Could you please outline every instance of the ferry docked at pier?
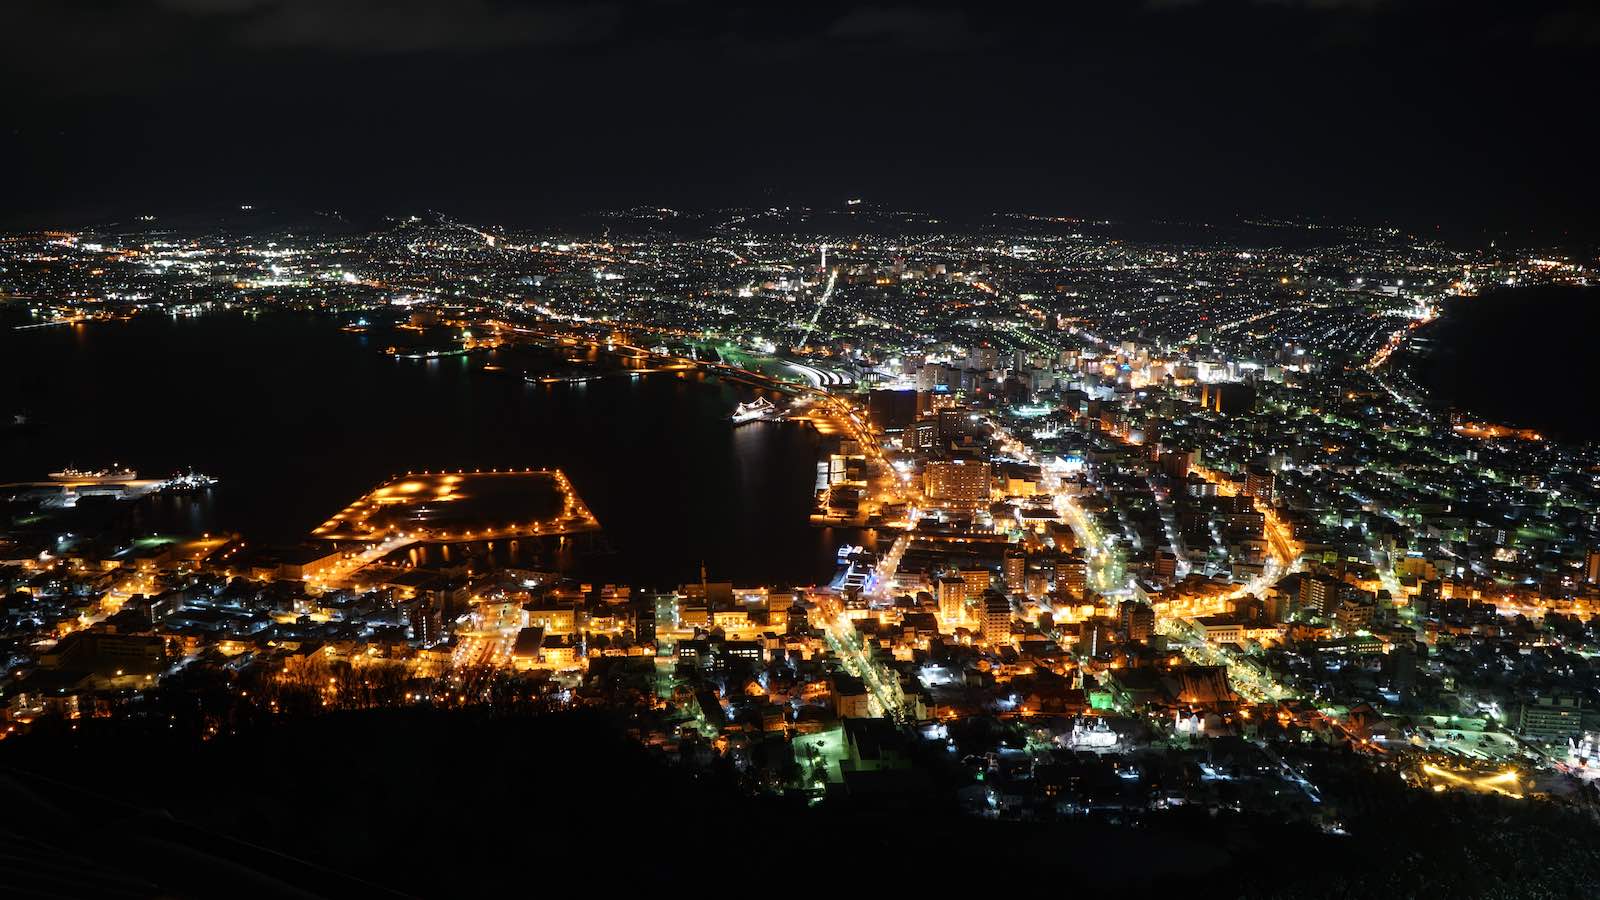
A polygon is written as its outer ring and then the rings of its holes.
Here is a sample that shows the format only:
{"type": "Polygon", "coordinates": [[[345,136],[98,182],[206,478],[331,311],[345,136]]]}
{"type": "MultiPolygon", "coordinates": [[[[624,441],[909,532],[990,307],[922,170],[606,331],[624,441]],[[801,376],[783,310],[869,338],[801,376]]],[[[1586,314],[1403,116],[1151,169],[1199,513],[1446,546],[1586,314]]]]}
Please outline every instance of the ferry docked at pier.
{"type": "Polygon", "coordinates": [[[763,397],[751,402],[739,404],[731,417],[732,422],[736,425],[763,419],[775,413],[778,408],[770,401],[763,397]]]}
{"type": "Polygon", "coordinates": [[[137,474],[133,469],[113,464],[110,468],[103,469],[85,470],[70,466],[62,471],[49,473],[49,478],[53,481],[87,484],[120,484],[137,480],[137,474]]]}

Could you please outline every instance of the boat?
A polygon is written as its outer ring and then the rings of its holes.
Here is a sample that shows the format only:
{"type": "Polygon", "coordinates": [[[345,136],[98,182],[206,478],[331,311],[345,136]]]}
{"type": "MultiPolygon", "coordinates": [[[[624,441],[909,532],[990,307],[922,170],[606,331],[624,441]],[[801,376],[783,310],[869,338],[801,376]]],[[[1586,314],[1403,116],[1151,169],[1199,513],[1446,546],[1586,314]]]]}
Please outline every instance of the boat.
{"type": "Polygon", "coordinates": [[[737,425],[764,418],[776,411],[776,406],[770,401],[763,397],[751,402],[739,404],[731,417],[732,421],[737,425]]]}
{"type": "Polygon", "coordinates": [[[176,473],[162,484],[161,489],[175,492],[196,491],[205,489],[214,486],[219,481],[214,477],[196,472],[192,469],[185,472],[176,473]]]}
{"type": "Polygon", "coordinates": [[[133,469],[114,464],[108,469],[84,470],[71,466],[60,472],[49,473],[50,480],[65,482],[103,484],[132,482],[137,479],[137,474],[133,469]]]}

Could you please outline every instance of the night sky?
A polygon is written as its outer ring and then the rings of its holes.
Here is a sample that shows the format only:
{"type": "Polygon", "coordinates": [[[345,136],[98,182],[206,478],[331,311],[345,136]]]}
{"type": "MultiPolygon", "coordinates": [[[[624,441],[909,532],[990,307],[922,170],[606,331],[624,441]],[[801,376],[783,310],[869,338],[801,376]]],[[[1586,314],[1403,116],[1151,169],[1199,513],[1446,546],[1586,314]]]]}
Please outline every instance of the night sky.
{"type": "Polygon", "coordinates": [[[856,195],[885,204],[940,211],[1020,210],[1065,215],[1187,218],[1292,215],[1462,228],[1591,228],[1600,191],[1595,172],[1600,3],[1361,0],[1066,0],[1043,8],[1000,1],[960,4],[514,2],[510,0],[7,0],[0,5],[1,219],[12,225],[70,224],[105,217],[251,204],[372,212],[436,210],[512,225],[600,207],[831,204],[856,195]]]}

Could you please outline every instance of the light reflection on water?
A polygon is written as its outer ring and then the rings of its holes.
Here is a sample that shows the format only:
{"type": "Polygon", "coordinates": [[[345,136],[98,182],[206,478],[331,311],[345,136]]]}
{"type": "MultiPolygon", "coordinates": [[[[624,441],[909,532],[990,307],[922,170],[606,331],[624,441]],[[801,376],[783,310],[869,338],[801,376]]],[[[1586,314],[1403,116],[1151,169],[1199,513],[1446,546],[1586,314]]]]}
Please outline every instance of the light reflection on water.
{"type": "MultiPolygon", "coordinates": [[[[579,385],[526,384],[520,367],[560,362],[558,351],[501,350],[470,357],[399,363],[378,350],[390,343],[376,322],[370,334],[341,333],[333,316],[222,313],[178,320],[152,316],[74,328],[14,332],[0,363],[5,402],[31,412],[42,424],[35,434],[8,438],[0,456],[0,480],[34,479],[69,463],[88,466],[120,461],[153,476],[188,467],[220,477],[223,483],[201,495],[162,498],[147,512],[162,530],[238,530],[257,543],[295,543],[334,512],[400,471],[434,468],[559,467],[600,521],[607,552],[495,547],[494,555],[550,560],[588,578],[664,587],[697,578],[702,559],[711,577],[749,584],[826,582],[838,544],[868,542],[853,530],[813,529],[809,524],[819,438],[802,426],[761,423],[734,428],[726,417],[754,392],[691,372],[610,378],[579,385]]],[[[426,551],[455,556],[482,552],[469,547],[426,551]]]]}

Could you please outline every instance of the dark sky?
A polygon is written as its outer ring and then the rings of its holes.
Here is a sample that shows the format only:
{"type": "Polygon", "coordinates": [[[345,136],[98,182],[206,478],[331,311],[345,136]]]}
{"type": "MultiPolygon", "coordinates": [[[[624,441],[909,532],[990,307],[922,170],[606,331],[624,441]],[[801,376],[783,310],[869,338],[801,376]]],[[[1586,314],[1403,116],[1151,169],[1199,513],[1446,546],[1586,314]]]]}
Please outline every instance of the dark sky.
{"type": "Polygon", "coordinates": [[[607,2],[541,3],[504,0],[4,0],[0,3],[1,219],[37,224],[245,203],[386,212],[434,208],[511,225],[601,206],[832,203],[853,195],[900,206],[952,211],[1011,210],[1118,217],[1300,215],[1478,227],[1593,227],[1600,190],[1595,173],[1600,3],[1365,0],[1063,0],[1042,6],[989,2],[932,4],[607,2]]]}

